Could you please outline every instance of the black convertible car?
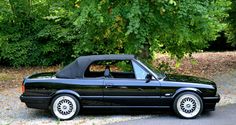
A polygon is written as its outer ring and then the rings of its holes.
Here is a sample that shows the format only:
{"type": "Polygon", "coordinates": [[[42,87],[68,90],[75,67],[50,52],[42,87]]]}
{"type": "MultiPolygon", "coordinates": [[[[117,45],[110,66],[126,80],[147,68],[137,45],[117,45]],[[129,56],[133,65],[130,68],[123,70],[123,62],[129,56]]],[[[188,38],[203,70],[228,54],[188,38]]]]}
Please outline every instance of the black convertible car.
{"type": "Polygon", "coordinates": [[[204,110],[214,110],[216,104],[221,99],[217,92],[217,88],[215,83],[207,79],[190,76],[163,74],[157,72],[152,68],[141,62],[132,55],[92,55],[90,56],[81,56],[63,69],[57,72],[34,74],[25,78],[22,84],[23,93],[20,97],[21,101],[25,103],[29,108],[46,109],[50,109],[53,115],[59,119],[64,120],[72,119],[74,117],[78,114],[81,108],[173,108],[176,113],[183,118],[195,118],[204,110]]]}

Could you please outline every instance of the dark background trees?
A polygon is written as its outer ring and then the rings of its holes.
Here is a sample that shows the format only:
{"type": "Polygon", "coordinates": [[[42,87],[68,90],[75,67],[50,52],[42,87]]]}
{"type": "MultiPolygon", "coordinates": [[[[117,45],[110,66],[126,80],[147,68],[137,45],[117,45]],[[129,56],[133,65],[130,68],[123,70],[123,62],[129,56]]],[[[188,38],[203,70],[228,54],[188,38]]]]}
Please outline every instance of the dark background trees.
{"type": "Polygon", "coordinates": [[[228,20],[229,24],[228,33],[229,34],[228,37],[229,38],[228,42],[232,44],[232,46],[236,47],[236,1],[234,0],[232,0],[231,7],[231,9],[229,11],[229,15],[228,20]]]}
{"type": "Polygon", "coordinates": [[[233,44],[236,41],[234,36],[236,23],[235,20],[235,1],[225,0],[124,0],[120,1],[114,0],[21,0],[17,1],[11,0],[2,0],[0,3],[0,65],[13,66],[55,65],[56,64],[67,63],[71,61],[75,58],[81,55],[93,54],[130,53],[135,54],[143,58],[150,58],[154,57],[155,53],[169,53],[172,57],[181,58],[185,55],[202,50],[217,42],[211,42],[218,40],[221,33],[227,33],[226,39],[233,44]]]}

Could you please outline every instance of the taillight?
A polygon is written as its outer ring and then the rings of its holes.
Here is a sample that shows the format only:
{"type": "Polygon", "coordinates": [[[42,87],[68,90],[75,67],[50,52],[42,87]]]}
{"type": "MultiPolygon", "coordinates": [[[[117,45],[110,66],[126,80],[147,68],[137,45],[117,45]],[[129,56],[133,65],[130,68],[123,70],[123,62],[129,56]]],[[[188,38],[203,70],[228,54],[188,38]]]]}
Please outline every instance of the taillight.
{"type": "Polygon", "coordinates": [[[25,92],[25,88],[24,81],[22,83],[22,93],[24,93],[25,92]]]}

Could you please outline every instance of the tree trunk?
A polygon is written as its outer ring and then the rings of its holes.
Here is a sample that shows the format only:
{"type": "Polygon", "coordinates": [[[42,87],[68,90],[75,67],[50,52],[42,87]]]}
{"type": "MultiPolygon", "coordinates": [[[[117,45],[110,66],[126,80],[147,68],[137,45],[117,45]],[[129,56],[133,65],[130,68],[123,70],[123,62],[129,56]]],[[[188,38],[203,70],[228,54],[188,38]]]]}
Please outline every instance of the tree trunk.
{"type": "Polygon", "coordinates": [[[143,59],[150,59],[151,57],[150,53],[151,55],[149,48],[150,48],[150,44],[148,43],[149,44],[144,44],[144,47],[141,51],[141,53],[139,53],[139,57],[143,59]]]}

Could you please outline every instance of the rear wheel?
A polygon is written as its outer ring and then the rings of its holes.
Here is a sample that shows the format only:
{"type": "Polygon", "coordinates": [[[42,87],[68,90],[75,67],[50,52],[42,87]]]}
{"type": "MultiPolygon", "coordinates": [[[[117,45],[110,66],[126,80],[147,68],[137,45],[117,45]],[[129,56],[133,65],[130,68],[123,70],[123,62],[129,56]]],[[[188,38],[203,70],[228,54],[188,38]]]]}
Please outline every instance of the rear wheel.
{"type": "Polygon", "coordinates": [[[180,117],[189,119],[194,118],[195,118],[202,113],[203,108],[203,104],[202,100],[199,95],[195,94],[197,93],[189,92],[184,92],[177,96],[174,102],[173,106],[174,110],[180,117]]]}
{"type": "Polygon", "coordinates": [[[60,94],[53,98],[51,105],[51,111],[53,115],[57,118],[61,120],[67,120],[72,119],[79,113],[80,107],[79,101],[73,96],[68,94],[60,94]]]}

